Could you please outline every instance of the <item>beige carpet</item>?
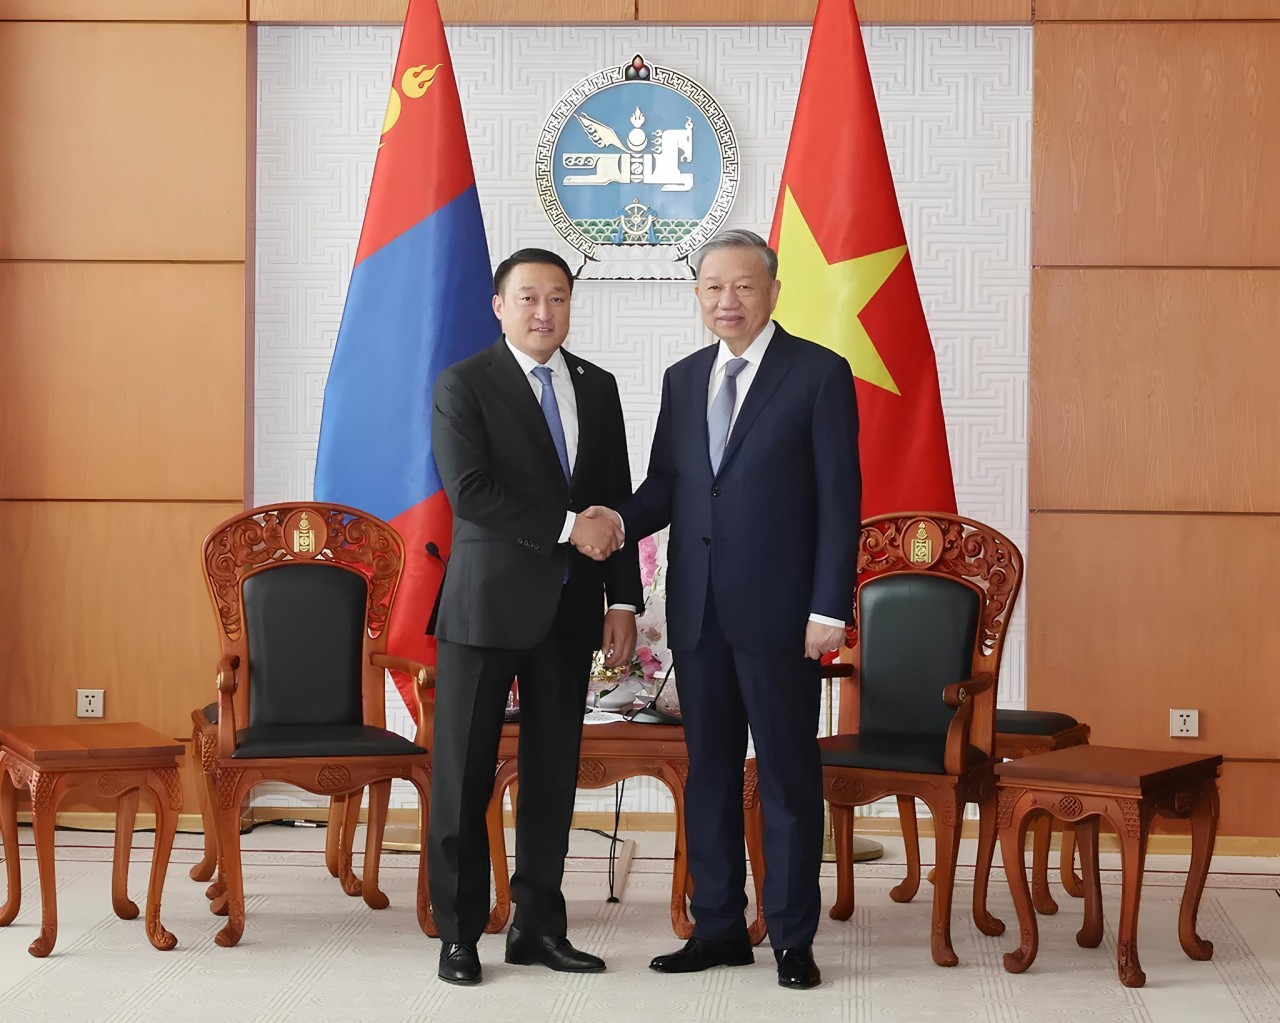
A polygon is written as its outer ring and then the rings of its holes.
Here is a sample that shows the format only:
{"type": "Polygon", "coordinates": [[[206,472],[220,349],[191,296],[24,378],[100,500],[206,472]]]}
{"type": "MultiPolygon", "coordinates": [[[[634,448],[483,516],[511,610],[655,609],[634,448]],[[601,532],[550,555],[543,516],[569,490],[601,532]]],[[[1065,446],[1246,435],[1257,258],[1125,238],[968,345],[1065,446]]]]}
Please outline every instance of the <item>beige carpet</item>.
{"type": "MultiPolygon", "coordinates": [[[[447,986],[434,977],[438,944],[419,933],[413,911],[414,859],[388,854],[382,876],[393,906],[379,913],[344,895],[322,867],[322,832],[263,828],[246,837],[247,929],[237,949],[218,949],[211,939],[222,923],[208,914],[202,888],[185,875],[196,856],[194,836],[180,836],[166,888],[163,920],[180,941],[174,952],[158,953],[146,942],[141,921],[119,921],[110,910],[108,837],[59,832],[58,872],[60,933],[55,954],[41,962],[25,951],[38,929],[39,901],[28,828],[23,830],[24,906],[17,920],[0,934],[0,1019],[8,1023],[187,1021],[506,1021],[725,1021],[1129,1020],[1280,1021],[1280,862],[1218,860],[1202,905],[1200,932],[1217,946],[1213,962],[1195,963],[1182,956],[1175,934],[1181,875],[1149,869],[1142,906],[1140,950],[1149,985],[1139,992],[1123,988],[1115,978],[1113,929],[1118,913],[1118,864],[1103,858],[1108,931],[1102,949],[1082,950],[1073,942],[1081,905],[1055,888],[1062,912],[1041,920],[1040,956],[1027,975],[1011,976],[1001,968],[1001,955],[1016,944],[1013,927],[1000,939],[981,936],[968,919],[971,871],[963,871],[952,932],[961,965],[948,971],[932,965],[928,954],[929,888],[911,905],[892,904],[886,893],[901,874],[900,850],[890,849],[890,861],[859,866],[857,915],[847,924],[824,918],[814,950],[826,982],[811,993],[778,989],[766,945],[754,966],[676,978],[662,978],[645,969],[650,957],[677,948],[668,923],[670,836],[636,834],[637,852],[620,904],[608,904],[603,839],[576,834],[566,884],[574,942],[606,957],[610,969],[603,975],[576,977],[502,964],[502,936],[486,937],[481,945],[486,981],[475,989],[447,986]]],[[[993,876],[992,908],[1010,926],[1015,915],[1000,871],[993,876]]],[[[130,896],[143,903],[149,853],[141,848],[130,876],[130,896]]],[[[1167,870],[1177,858],[1152,858],[1152,867],[1167,870]]],[[[828,875],[823,882],[829,903],[835,883],[828,875]]]]}

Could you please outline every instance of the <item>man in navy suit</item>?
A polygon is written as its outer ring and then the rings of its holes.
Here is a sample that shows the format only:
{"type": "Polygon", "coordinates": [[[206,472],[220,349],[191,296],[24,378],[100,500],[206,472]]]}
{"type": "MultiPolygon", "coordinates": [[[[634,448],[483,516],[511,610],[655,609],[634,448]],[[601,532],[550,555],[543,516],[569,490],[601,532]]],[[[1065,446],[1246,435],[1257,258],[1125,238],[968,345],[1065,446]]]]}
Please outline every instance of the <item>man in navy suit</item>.
{"type": "Polygon", "coordinates": [[[765,828],[766,875],[763,907],[783,987],[808,988],[821,982],[811,949],[820,910],[819,872],[823,834],[822,773],[816,738],[820,703],[819,658],[840,646],[853,603],[861,507],[856,402],[850,365],[832,350],[790,335],[770,318],[780,292],[776,255],[757,234],[731,230],[714,238],[693,256],[703,320],[719,341],[672,366],[666,374],[647,478],[632,498],[618,508],[628,539],[638,540],[670,524],[667,623],[690,761],[685,819],[693,892],[694,937],[679,951],[653,959],[651,969],[668,974],[753,962],[745,921],[742,785],[748,726],[754,739],[765,828]]]}

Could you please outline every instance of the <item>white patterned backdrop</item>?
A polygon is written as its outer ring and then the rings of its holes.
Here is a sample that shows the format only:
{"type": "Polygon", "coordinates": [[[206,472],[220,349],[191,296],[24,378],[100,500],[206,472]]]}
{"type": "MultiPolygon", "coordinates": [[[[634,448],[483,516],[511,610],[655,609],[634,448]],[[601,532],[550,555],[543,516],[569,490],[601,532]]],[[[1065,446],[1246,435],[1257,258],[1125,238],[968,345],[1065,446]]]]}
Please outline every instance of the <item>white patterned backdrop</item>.
{"type": "MultiPolygon", "coordinates": [[[[1032,34],[1030,28],[930,27],[864,28],[864,36],[905,225],[936,350],[960,511],[998,527],[1025,551],[1027,532],[1027,422],[1032,34]]],[[[259,29],[256,238],[255,503],[310,498],[323,390],[353,262],[400,32],[397,28],[284,27],[259,29]]],[[[741,151],[741,187],[728,225],[768,232],[809,36],[808,27],[454,27],[448,29],[490,247],[494,261],[520,246],[543,246],[577,261],[539,209],[532,158],[542,124],[553,105],[581,77],[638,53],[700,81],[715,95],[734,125],[741,151]]],[[[632,465],[639,478],[646,463],[664,367],[707,342],[688,283],[582,282],[575,290],[570,348],[616,374],[624,401],[632,465]]],[[[1001,704],[1022,707],[1025,696],[1024,622],[1019,611],[1011,631],[1001,683],[1001,704]]],[[[670,810],[669,797],[656,781],[628,782],[624,810],[670,810]]],[[[271,788],[256,798],[273,805],[313,804],[304,792],[271,788]]],[[[579,810],[613,809],[613,792],[580,792],[579,810]]],[[[411,721],[392,691],[386,705],[391,726],[411,734],[411,721]]],[[[411,793],[396,791],[392,805],[412,805],[411,793]]]]}

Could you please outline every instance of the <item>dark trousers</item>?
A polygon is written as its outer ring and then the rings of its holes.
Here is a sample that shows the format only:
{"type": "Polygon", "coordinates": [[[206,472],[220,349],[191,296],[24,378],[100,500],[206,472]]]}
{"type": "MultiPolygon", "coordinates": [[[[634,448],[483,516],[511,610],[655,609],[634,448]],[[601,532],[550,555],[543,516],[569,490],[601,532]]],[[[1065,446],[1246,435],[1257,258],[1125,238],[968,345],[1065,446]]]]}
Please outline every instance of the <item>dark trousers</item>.
{"type": "Polygon", "coordinates": [[[490,861],[485,813],[493,791],[497,755],[506,701],[513,679],[518,676],[520,701],[519,784],[516,837],[516,869],[510,883],[516,909],[513,926],[538,934],[564,936],[568,925],[561,883],[575,796],[582,723],[591,652],[567,643],[559,617],[547,639],[531,650],[505,650],[439,642],[428,854],[433,915],[443,941],[474,943],[479,939],[490,913],[490,861]]]}
{"type": "Polygon", "coordinates": [[[817,930],[820,907],[819,875],[823,832],[822,767],[816,738],[820,703],[819,663],[804,658],[801,644],[794,655],[774,656],[733,651],[722,633],[710,594],[698,647],[674,652],[675,673],[690,762],[685,794],[685,824],[690,870],[694,884],[691,906],[697,937],[714,941],[746,938],[743,781],[748,725],[754,742],[764,822],[764,848],[767,864],[763,901],[771,943],[776,949],[810,945],[817,930]]]}

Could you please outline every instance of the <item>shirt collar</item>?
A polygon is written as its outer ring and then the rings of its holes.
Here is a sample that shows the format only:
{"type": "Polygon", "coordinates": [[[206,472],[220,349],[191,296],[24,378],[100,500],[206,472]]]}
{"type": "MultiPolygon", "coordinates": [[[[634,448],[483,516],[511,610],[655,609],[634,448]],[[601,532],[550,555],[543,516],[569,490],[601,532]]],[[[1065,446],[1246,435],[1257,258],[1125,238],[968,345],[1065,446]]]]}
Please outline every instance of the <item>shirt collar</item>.
{"type": "MultiPolygon", "coordinates": [[[[523,372],[526,376],[530,375],[535,368],[542,364],[517,348],[504,336],[504,341],[523,372]]],[[[553,376],[568,379],[568,367],[560,349],[557,349],[548,360],[545,365],[552,370],[553,376]]]]}
{"type": "MultiPolygon", "coordinates": [[[[744,351],[741,356],[758,369],[776,329],[776,323],[771,319],[761,332],[744,351]]],[[[713,375],[721,371],[726,364],[735,357],[725,341],[719,340],[717,355],[713,370],[713,375]]]]}

